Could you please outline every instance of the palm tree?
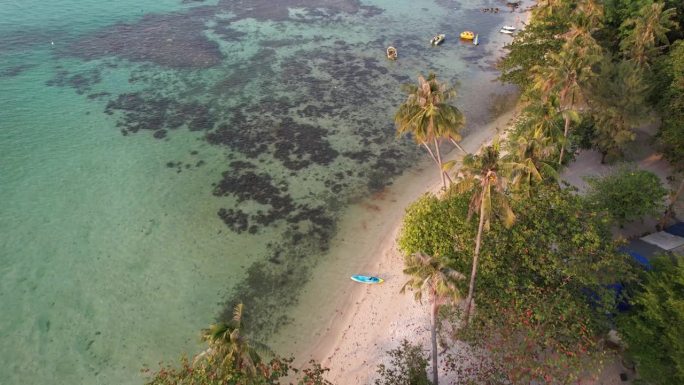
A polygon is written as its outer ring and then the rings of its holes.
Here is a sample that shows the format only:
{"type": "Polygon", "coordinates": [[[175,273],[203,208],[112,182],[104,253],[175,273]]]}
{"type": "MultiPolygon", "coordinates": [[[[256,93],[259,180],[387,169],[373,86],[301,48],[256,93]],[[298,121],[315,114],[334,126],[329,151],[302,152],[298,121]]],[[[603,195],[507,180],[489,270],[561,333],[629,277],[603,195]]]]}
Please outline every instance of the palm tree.
{"type": "Polygon", "coordinates": [[[592,86],[592,96],[589,101],[595,123],[596,136],[594,143],[602,153],[602,164],[608,154],[621,155],[625,145],[636,138],[633,128],[647,120],[649,109],[645,100],[650,88],[644,81],[643,71],[636,63],[628,61],[614,62],[607,56],[598,68],[598,76],[592,86]]]}
{"type": "Polygon", "coordinates": [[[399,135],[411,133],[415,141],[426,149],[438,167],[443,186],[446,190],[446,179],[450,177],[443,168],[443,162],[440,149],[440,143],[444,140],[448,140],[462,150],[458,144],[461,139],[460,130],[465,126],[465,118],[459,109],[448,103],[456,94],[455,89],[437,81],[436,75],[430,74],[426,79],[419,75],[418,86],[412,85],[404,86],[408,92],[407,99],[398,109],[395,115],[395,121],[399,135]]]}
{"type": "Polygon", "coordinates": [[[571,121],[578,119],[577,105],[585,101],[585,85],[594,75],[591,67],[599,60],[602,49],[591,35],[579,28],[573,28],[566,35],[567,40],[560,52],[556,53],[548,53],[545,65],[534,67],[535,78],[534,89],[540,93],[546,100],[550,97],[557,96],[559,104],[559,110],[563,115],[565,122],[558,164],[562,164],[571,121]]]}
{"type": "Polygon", "coordinates": [[[502,163],[499,150],[499,145],[496,141],[493,145],[485,147],[480,155],[467,155],[464,159],[460,171],[459,179],[452,189],[457,193],[465,193],[472,192],[468,215],[470,218],[476,210],[479,214],[479,220],[468,293],[465,306],[465,318],[466,326],[469,321],[475,287],[475,280],[477,273],[478,262],[483,232],[489,230],[492,216],[500,217],[506,227],[511,227],[515,220],[515,216],[509,205],[506,193],[507,178],[503,174],[502,163]]]}
{"type": "Polygon", "coordinates": [[[401,293],[405,292],[406,288],[413,290],[415,299],[420,302],[424,291],[428,294],[428,298],[432,305],[431,314],[431,333],[432,353],[433,385],[438,385],[437,338],[436,328],[438,313],[440,306],[450,303],[455,303],[459,296],[459,292],[455,281],[466,278],[461,273],[449,268],[445,265],[438,258],[429,256],[421,253],[406,256],[404,274],[410,275],[410,279],[402,286],[401,293]]]}
{"type": "Polygon", "coordinates": [[[503,168],[509,171],[510,184],[513,188],[514,192],[528,196],[535,184],[541,182],[545,177],[558,180],[559,176],[558,173],[551,164],[546,161],[555,153],[556,148],[551,138],[544,135],[541,129],[537,128],[526,135],[521,135],[516,139],[508,142],[508,154],[503,157],[503,168]]]}
{"type": "Polygon", "coordinates": [[[666,34],[678,25],[674,19],[676,15],[676,9],[672,8],[664,10],[665,4],[662,2],[653,2],[642,7],[637,16],[625,20],[619,28],[625,32],[625,36],[620,43],[620,48],[624,55],[628,57],[640,66],[645,67],[649,67],[649,60],[658,53],[665,46],[669,45],[669,41],[666,34]]]}
{"type": "Polygon", "coordinates": [[[233,370],[253,378],[257,373],[257,365],[263,361],[259,352],[271,353],[269,349],[264,345],[251,340],[242,334],[243,304],[240,303],[235,306],[233,313],[233,318],[227,323],[223,323],[212,324],[209,328],[202,331],[202,339],[208,343],[209,348],[195,358],[195,362],[202,360],[207,360],[212,364],[216,364],[218,369],[219,375],[225,375],[233,370]]]}
{"type": "Polygon", "coordinates": [[[563,0],[537,0],[537,4],[533,11],[533,15],[534,19],[548,19],[559,15],[563,15],[567,13],[566,10],[568,6],[568,2],[563,0]]]}
{"type": "Polygon", "coordinates": [[[577,5],[573,13],[576,24],[581,26],[585,31],[592,32],[603,27],[604,9],[602,4],[595,0],[582,0],[577,3],[577,5]]]}
{"type": "MultiPolygon", "coordinates": [[[[554,95],[550,95],[546,100],[542,100],[534,94],[530,96],[531,103],[524,109],[523,118],[523,123],[526,131],[538,132],[543,136],[549,139],[552,143],[556,143],[560,142],[563,135],[563,125],[561,124],[563,116],[558,112],[559,108],[558,98],[554,95]]],[[[520,135],[523,136],[528,134],[526,132],[520,135]]]]}

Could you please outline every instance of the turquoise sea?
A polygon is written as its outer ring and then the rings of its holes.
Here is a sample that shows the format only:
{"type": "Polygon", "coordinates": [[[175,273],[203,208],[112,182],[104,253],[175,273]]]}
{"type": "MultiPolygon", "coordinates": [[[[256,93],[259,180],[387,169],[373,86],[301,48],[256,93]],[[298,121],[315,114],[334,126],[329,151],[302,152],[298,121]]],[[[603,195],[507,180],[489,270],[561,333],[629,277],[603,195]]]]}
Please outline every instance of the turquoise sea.
{"type": "Polygon", "coordinates": [[[140,369],[199,350],[199,329],[229,313],[235,301],[245,301],[252,333],[265,340],[290,320],[287,311],[313,266],[323,258],[345,207],[387,186],[404,171],[425,159],[410,139],[396,139],[392,119],[395,107],[404,99],[400,84],[414,82],[419,74],[434,70],[442,80],[460,84],[459,106],[466,112],[470,131],[491,118],[493,103],[507,91],[496,82],[492,56],[501,48],[487,37],[501,24],[505,14],[484,13],[479,9],[503,4],[489,0],[436,1],[342,0],[116,0],[3,0],[0,9],[0,384],[142,384],[140,369]],[[461,29],[484,30],[479,47],[455,39],[461,29]],[[431,48],[427,41],[437,32],[447,32],[446,44],[431,48]],[[387,62],[383,53],[388,44],[399,48],[399,61],[387,62]]]}

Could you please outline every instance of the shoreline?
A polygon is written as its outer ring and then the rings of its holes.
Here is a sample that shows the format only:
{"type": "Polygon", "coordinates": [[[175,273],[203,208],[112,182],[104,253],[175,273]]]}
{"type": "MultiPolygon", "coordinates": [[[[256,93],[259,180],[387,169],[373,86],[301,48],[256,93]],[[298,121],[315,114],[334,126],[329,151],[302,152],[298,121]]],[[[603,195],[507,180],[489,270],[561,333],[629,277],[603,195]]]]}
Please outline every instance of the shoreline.
{"type": "MultiPolygon", "coordinates": [[[[406,280],[403,271],[403,257],[396,244],[406,207],[425,193],[437,193],[441,187],[441,180],[432,161],[427,158],[422,164],[399,177],[392,186],[352,207],[341,221],[339,230],[332,243],[331,251],[314,271],[314,278],[306,285],[299,302],[291,314],[296,321],[284,327],[273,342],[277,352],[283,352],[285,346],[294,346],[294,350],[286,354],[295,354],[297,367],[305,366],[311,358],[330,370],[325,377],[337,385],[365,383],[371,382],[377,366],[387,360],[386,350],[395,349],[404,337],[413,343],[429,344],[429,315],[426,302],[422,305],[414,301],[412,293],[399,294],[400,289],[406,280]],[[361,285],[350,280],[349,275],[371,273],[386,280],[382,285],[361,285]]],[[[483,145],[489,142],[511,122],[517,111],[514,107],[466,136],[459,144],[470,153],[475,152],[483,145]]],[[[455,148],[445,156],[445,161],[462,159],[463,153],[455,148]]]]}
{"type": "MultiPolygon", "coordinates": [[[[399,176],[392,185],[351,207],[340,221],[339,229],[332,241],[330,251],[312,272],[313,278],[305,285],[298,303],[290,313],[295,321],[283,327],[271,342],[276,351],[286,356],[295,354],[294,367],[305,367],[313,359],[329,370],[324,377],[336,385],[373,383],[378,364],[390,364],[386,351],[397,348],[403,339],[423,347],[424,352],[429,352],[430,337],[428,303],[418,304],[411,293],[399,294],[400,289],[406,281],[403,271],[403,257],[396,244],[406,208],[423,194],[439,192],[442,181],[432,161],[426,155],[423,162],[399,176]],[[380,285],[364,285],[352,282],[349,277],[354,274],[377,275],[386,281],[380,285]]],[[[518,112],[517,103],[490,121],[466,130],[460,145],[470,153],[476,152],[511,124],[518,112]]],[[[498,61],[505,53],[504,47],[511,39],[492,30],[487,39],[499,47],[493,47],[487,60],[498,61]]],[[[531,17],[530,9],[526,6],[519,12],[512,12],[505,22],[526,25],[531,17]]],[[[460,163],[464,154],[455,148],[444,156],[445,161],[456,160],[460,163]]],[[[441,372],[440,377],[446,382],[450,378],[441,372]]],[[[518,93],[508,95],[517,99],[518,93]]]]}

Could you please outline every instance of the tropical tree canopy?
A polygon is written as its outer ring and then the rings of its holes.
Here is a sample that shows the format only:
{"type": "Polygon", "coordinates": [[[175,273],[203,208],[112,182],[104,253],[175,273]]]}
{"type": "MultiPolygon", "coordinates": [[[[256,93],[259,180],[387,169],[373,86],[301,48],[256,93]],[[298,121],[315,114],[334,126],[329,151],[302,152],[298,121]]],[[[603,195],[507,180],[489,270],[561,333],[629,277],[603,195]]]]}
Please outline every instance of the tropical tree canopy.
{"type": "Polygon", "coordinates": [[[431,74],[426,78],[419,76],[418,85],[409,84],[404,86],[408,94],[407,100],[400,105],[395,115],[395,123],[399,135],[411,134],[416,142],[426,149],[437,166],[444,188],[447,186],[446,181],[448,175],[444,169],[440,146],[444,140],[457,145],[461,138],[460,132],[465,124],[465,118],[459,109],[448,102],[456,96],[456,89],[438,81],[435,74],[431,74]]]}
{"type": "Polygon", "coordinates": [[[669,40],[666,33],[678,25],[675,20],[676,10],[673,8],[666,9],[664,2],[654,2],[645,5],[641,8],[636,16],[627,19],[621,24],[620,28],[624,36],[620,44],[620,49],[625,56],[642,67],[649,66],[652,58],[660,54],[663,47],[669,45],[669,40]]]}
{"type": "Polygon", "coordinates": [[[410,277],[401,290],[402,294],[408,288],[414,292],[414,296],[417,301],[422,301],[423,291],[428,294],[430,303],[432,304],[431,319],[431,332],[433,385],[438,385],[437,328],[439,306],[455,303],[459,297],[459,291],[456,282],[464,278],[462,274],[446,266],[440,258],[430,256],[423,253],[414,253],[405,257],[405,268],[403,272],[410,277]]]}
{"type": "Polygon", "coordinates": [[[619,330],[627,345],[627,353],[635,360],[639,374],[651,384],[666,385],[678,385],[684,383],[684,313],[684,262],[679,258],[663,256],[652,261],[654,270],[644,273],[645,278],[641,288],[632,300],[634,307],[628,314],[619,319],[619,330]]]}
{"type": "Polygon", "coordinates": [[[635,220],[648,216],[658,216],[665,208],[665,198],[668,192],[663,186],[659,177],[650,171],[640,170],[627,166],[622,166],[614,173],[604,177],[591,177],[585,178],[590,187],[585,198],[589,206],[594,210],[608,213],[613,222],[619,225],[623,225],[635,220]]]}

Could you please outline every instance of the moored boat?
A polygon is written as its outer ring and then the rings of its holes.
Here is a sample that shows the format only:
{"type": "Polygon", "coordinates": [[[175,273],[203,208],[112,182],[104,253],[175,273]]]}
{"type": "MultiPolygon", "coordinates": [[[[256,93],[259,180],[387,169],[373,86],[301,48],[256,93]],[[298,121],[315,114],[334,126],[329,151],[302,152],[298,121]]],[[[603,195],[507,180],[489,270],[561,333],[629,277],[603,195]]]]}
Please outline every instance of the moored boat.
{"type": "Polygon", "coordinates": [[[510,30],[504,29],[502,28],[499,32],[505,34],[511,35],[515,32],[510,30]]]}
{"type": "Polygon", "coordinates": [[[476,34],[473,40],[473,44],[475,45],[479,45],[479,34],[476,34]]]}
{"type": "Polygon", "coordinates": [[[462,39],[469,40],[473,40],[475,36],[475,33],[471,31],[463,31],[462,33],[461,31],[460,38],[462,39]]]}
{"type": "Polygon", "coordinates": [[[435,46],[441,44],[445,39],[445,34],[437,34],[439,35],[435,35],[431,40],[430,43],[435,46]]]}
{"type": "Polygon", "coordinates": [[[502,28],[502,29],[511,31],[515,31],[516,29],[516,27],[507,25],[504,25],[502,28]]]}
{"type": "Polygon", "coordinates": [[[396,60],[398,55],[397,50],[395,47],[391,46],[389,46],[386,51],[387,57],[388,59],[392,60],[396,60]]]}

